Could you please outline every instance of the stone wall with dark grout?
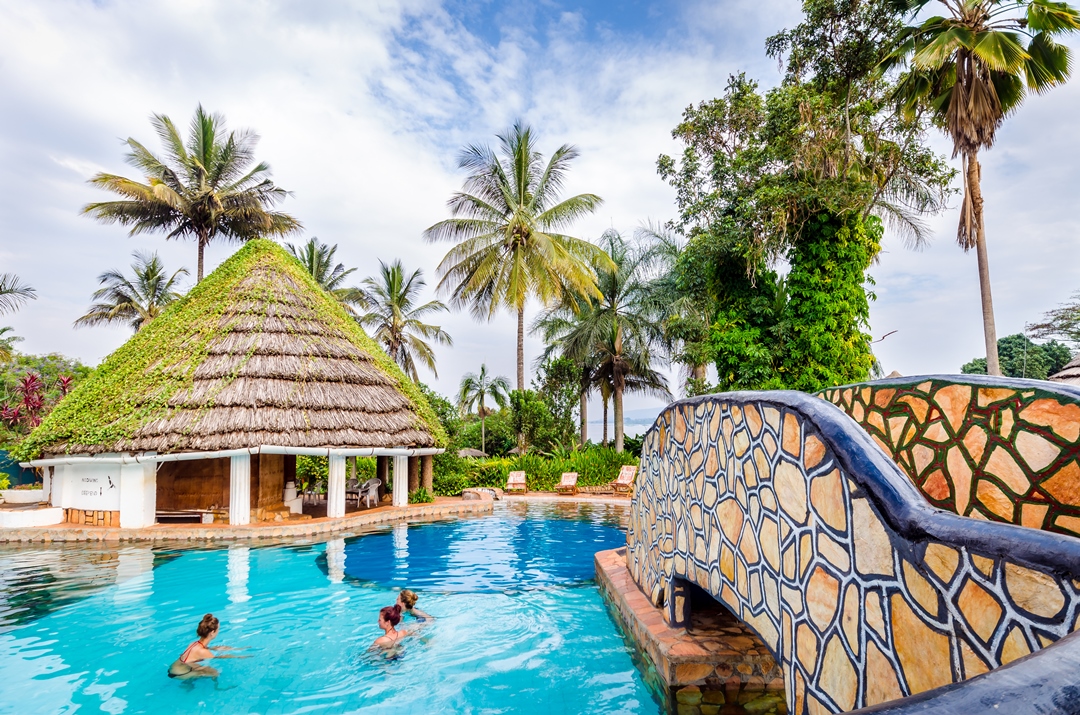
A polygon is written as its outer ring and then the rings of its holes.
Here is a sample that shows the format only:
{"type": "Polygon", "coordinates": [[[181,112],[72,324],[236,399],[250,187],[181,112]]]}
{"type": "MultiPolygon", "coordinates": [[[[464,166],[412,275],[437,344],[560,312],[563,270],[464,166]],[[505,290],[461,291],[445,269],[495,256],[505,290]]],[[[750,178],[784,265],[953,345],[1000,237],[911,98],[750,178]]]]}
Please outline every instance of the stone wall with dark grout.
{"type": "Polygon", "coordinates": [[[883,380],[822,390],[818,395],[839,407],[861,425],[934,505],[964,516],[1006,522],[1080,536],[1080,389],[1044,381],[974,376],[946,376],[934,375],[883,380]]]}
{"type": "Polygon", "coordinates": [[[935,509],[870,437],[835,406],[801,392],[728,393],[682,401],[668,407],[645,437],[641,468],[631,509],[627,559],[628,571],[655,605],[663,604],[667,587],[677,578],[695,583],[723,603],[760,635],[784,669],[788,703],[793,713],[842,712],[914,695],[985,673],[1048,646],[1075,630],[1080,616],[1080,541],[1053,533],[964,518],[935,509]]]}

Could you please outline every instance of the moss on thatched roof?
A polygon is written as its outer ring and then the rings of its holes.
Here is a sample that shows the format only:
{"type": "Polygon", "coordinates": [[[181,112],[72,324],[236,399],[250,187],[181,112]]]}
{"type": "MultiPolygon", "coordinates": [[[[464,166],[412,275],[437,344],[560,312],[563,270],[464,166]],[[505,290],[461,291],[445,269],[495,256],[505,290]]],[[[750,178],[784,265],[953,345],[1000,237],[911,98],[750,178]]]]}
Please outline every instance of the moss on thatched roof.
{"type": "Polygon", "coordinates": [[[13,451],[23,461],[45,453],[156,452],[205,451],[272,445],[307,447],[363,447],[444,446],[447,439],[432,409],[420,391],[333,298],[320,287],[294,258],[273,242],[258,239],[247,244],[109,357],[13,451]]]}

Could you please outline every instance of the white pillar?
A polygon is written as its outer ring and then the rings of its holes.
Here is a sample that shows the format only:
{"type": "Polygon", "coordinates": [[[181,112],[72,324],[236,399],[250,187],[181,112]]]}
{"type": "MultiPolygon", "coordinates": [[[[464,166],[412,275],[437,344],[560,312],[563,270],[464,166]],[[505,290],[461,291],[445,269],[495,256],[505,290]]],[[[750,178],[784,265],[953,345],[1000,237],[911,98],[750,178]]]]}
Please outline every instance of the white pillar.
{"type": "Polygon", "coordinates": [[[250,566],[250,547],[244,546],[231,546],[228,552],[227,577],[227,594],[231,603],[242,603],[249,600],[248,585],[250,566]]]}
{"type": "Polygon", "coordinates": [[[404,507],[408,505],[408,457],[402,456],[393,456],[392,497],[392,505],[395,507],[404,507]]]}
{"type": "Polygon", "coordinates": [[[346,468],[346,458],[341,456],[329,456],[329,472],[327,492],[327,516],[331,518],[340,518],[345,516],[346,501],[345,492],[346,468]]]}
{"type": "Polygon", "coordinates": [[[326,542],[326,554],[328,577],[331,583],[341,583],[344,579],[345,549],[345,542],[344,538],[335,538],[326,542]]]}
{"type": "Polygon", "coordinates": [[[120,499],[120,528],[142,528],[154,524],[156,519],[156,466],[152,463],[138,464],[121,464],[119,477],[120,499]]]}
{"type": "Polygon", "coordinates": [[[409,555],[408,544],[408,525],[405,523],[397,523],[392,528],[392,534],[393,552],[395,560],[402,561],[406,561],[409,555]]]}
{"type": "Polygon", "coordinates": [[[238,456],[231,456],[230,461],[230,494],[229,517],[231,526],[250,524],[250,454],[246,454],[238,456]]]}
{"type": "Polygon", "coordinates": [[[58,468],[54,466],[50,466],[42,469],[43,477],[43,501],[47,502],[51,504],[52,492],[53,474],[58,468]]]}

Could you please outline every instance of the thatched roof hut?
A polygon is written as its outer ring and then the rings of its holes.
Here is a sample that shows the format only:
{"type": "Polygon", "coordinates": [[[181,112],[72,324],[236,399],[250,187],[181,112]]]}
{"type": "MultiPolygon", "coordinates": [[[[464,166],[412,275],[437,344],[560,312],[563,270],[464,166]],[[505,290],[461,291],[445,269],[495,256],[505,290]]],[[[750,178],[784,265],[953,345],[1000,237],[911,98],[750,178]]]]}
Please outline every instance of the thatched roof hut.
{"type": "Polygon", "coordinates": [[[268,240],[252,241],[116,351],[48,416],[19,449],[22,459],[46,453],[156,452],[207,451],[274,445],[294,447],[433,447],[446,442],[441,427],[421,392],[349,316],[282,248],[268,240]]]}
{"type": "Polygon", "coordinates": [[[1050,376],[1048,380],[1069,384],[1080,385],[1080,354],[1078,354],[1058,372],[1050,376]]]}

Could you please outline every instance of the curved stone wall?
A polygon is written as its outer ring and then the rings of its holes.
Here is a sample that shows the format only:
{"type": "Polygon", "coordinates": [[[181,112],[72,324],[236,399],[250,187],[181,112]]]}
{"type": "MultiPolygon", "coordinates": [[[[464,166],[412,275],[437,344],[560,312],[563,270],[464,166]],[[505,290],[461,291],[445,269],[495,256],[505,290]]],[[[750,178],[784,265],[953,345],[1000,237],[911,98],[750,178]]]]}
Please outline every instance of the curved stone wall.
{"type": "Polygon", "coordinates": [[[865,429],[935,506],[966,516],[1013,523],[1080,536],[1080,389],[1044,381],[968,376],[924,376],[883,380],[823,390],[819,395],[844,410],[865,429]]]}
{"type": "Polygon", "coordinates": [[[646,436],[628,532],[627,564],[633,578],[658,607],[679,579],[695,583],[721,601],[763,638],[784,670],[789,707],[796,713],[838,712],[894,700],[971,678],[1052,644],[1075,629],[1080,611],[1080,541],[1048,532],[962,518],[930,507],[915,487],[870,437],[833,405],[799,392],[724,393],[669,405],[646,436]]]}

